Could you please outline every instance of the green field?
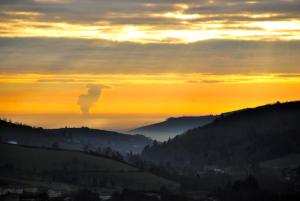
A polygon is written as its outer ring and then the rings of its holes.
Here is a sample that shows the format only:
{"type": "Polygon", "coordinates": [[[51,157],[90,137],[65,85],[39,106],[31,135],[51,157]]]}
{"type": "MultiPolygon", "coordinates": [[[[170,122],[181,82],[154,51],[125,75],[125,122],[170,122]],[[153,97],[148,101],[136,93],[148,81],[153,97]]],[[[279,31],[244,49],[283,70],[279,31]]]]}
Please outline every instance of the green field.
{"type": "Polygon", "coordinates": [[[81,187],[87,187],[100,188],[104,187],[115,188],[124,188],[140,190],[158,190],[163,187],[171,189],[175,189],[178,188],[178,184],[147,172],[144,172],[128,164],[107,158],[76,151],[58,150],[27,147],[16,145],[0,144],[0,172],[1,177],[5,177],[13,179],[27,180],[29,182],[37,181],[47,183],[53,183],[57,182],[75,185],[81,187]]]}

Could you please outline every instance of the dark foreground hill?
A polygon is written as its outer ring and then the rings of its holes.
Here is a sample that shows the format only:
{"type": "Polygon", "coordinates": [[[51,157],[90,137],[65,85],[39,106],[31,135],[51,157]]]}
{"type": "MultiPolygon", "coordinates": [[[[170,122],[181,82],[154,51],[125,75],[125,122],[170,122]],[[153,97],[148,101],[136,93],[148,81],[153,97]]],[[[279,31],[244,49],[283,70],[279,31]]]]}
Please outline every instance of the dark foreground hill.
{"type": "Polygon", "coordinates": [[[125,163],[111,159],[107,157],[77,151],[61,150],[38,148],[6,144],[0,143],[0,180],[13,180],[20,183],[24,182],[30,185],[37,186],[42,185],[49,188],[59,188],[63,187],[67,190],[76,190],[73,188],[104,188],[123,189],[121,188],[140,190],[158,190],[163,187],[171,189],[175,189],[179,186],[173,182],[143,171],[125,163]]]}
{"type": "Polygon", "coordinates": [[[79,128],[72,128],[52,129],[34,128],[29,126],[18,124],[13,123],[2,120],[0,120],[0,137],[1,141],[5,142],[16,143],[24,145],[28,145],[42,147],[58,147],[66,149],[81,150],[96,150],[100,148],[103,149],[109,147],[124,154],[130,152],[136,153],[140,153],[144,147],[152,142],[150,139],[145,137],[141,135],[131,135],[125,134],[109,131],[94,129],[86,128],[87,127],[79,128]]]}
{"type": "Polygon", "coordinates": [[[250,109],[245,109],[219,116],[218,118],[208,125],[190,130],[186,133],[164,143],[159,144],[155,143],[152,147],[147,146],[144,150],[142,156],[146,159],[158,162],[170,162],[174,165],[184,167],[193,167],[199,169],[210,166],[227,167],[247,167],[251,164],[257,164],[262,161],[271,160],[295,153],[300,153],[300,102],[277,103],[250,109]]]}
{"type": "Polygon", "coordinates": [[[181,134],[190,129],[191,129],[205,125],[212,122],[216,117],[217,116],[209,115],[208,116],[186,117],[172,117],[162,122],[157,123],[149,125],[134,129],[129,132],[134,133],[139,133],[157,140],[162,141],[169,139],[167,138],[172,138],[179,134],[181,134]]]}

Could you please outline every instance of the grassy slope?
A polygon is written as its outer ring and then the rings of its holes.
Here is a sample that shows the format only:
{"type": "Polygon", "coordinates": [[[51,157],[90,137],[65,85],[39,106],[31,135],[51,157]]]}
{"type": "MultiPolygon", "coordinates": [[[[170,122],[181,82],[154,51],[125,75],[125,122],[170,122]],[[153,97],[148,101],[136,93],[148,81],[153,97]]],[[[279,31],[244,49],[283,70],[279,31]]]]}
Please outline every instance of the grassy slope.
{"type": "Polygon", "coordinates": [[[62,173],[65,176],[75,178],[79,185],[90,185],[90,180],[96,178],[104,180],[109,184],[113,183],[114,185],[119,187],[146,190],[157,190],[164,186],[170,188],[176,188],[177,184],[175,183],[149,173],[140,171],[136,168],[124,163],[107,158],[92,155],[81,152],[73,151],[44,149],[20,146],[16,145],[0,144],[0,167],[3,167],[8,164],[13,165],[15,171],[10,175],[18,176],[20,175],[30,177],[48,182],[51,177],[58,172],[62,173]]]}
{"type": "Polygon", "coordinates": [[[272,160],[265,161],[261,163],[261,166],[264,167],[269,167],[285,168],[292,167],[296,168],[296,167],[300,166],[300,154],[291,154],[286,156],[272,160]]]}

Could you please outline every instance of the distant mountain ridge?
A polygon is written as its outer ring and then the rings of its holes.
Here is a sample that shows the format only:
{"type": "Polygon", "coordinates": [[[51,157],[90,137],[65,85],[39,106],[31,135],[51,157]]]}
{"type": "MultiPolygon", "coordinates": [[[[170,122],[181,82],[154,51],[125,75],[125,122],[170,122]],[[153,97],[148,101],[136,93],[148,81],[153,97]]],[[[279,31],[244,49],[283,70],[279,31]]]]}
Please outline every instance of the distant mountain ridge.
{"type": "Polygon", "coordinates": [[[132,135],[109,131],[104,130],[92,129],[86,127],[78,128],[69,128],[51,129],[35,128],[30,126],[19,124],[14,123],[2,120],[0,120],[0,137],[1,141],[6,142],[11,142],[20,144],[25,145],[37,146],[42,147],[51,147],[56,146],[68,149],[79,150],[89,149],[90,150],[97,150],[99,147],[103,149],[104,148],[109,147],[124,154],[129,152],[138,153],[143,149],[143,147],[153,142],[152,140],[144,136],[140,135],[132,135]]]}
{"type": "Polygon", "coordinates": [[[209,115],[205,116],[193,116],[173,117],[169,118],[162,122],[157,123],[148,125],[134,129],[129,132],[134,133],[139,133],[157,140],[161,141],[166,140],[169,138],[175,137],[176,135],[181,134],[185,132],[190,129],[192,129],[196,127],[202,126],[212,122],[217,116],[212,115],[209,115]]]}
{"type": "Polygon", "coordinates": [[[208,165],[215,165],[227,167],[230,166],[246,166],[250,164],[257,163],[282,157],[289,154],[300,153],[300,100],[295,102],[279,103],[266,105],[255,108],[245,109],[221,115],[210,124],[187,131],[185,134],[177,136],[167,142],[152,145],[151,147],[147,146],[144,150],[142,155],[145,159],[160,162],[170,162],[175,165],[182,166],[191,166],[197,168],[202,168],[208,165]]]}

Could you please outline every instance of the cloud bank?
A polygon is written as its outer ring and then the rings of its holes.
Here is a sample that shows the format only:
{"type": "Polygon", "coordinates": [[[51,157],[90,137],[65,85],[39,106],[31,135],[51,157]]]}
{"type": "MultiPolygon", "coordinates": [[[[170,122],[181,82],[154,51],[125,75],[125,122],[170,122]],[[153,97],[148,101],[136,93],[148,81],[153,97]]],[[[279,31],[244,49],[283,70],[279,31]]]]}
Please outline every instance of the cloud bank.
{"type": "Polygon", "coordinates": [[[30,38],[26,39],[0,39],[0,71],[4,73],[55,73],[103,74],[122,73],[120,74],[133,73],[206,73],[215,74],[260,73],[299,73],[300,53],[300,41],[271,42],[255,41],[242,41],[224,40],[204,41],[188,44],[151,44],[121,43],[99,40],[59,39],[43,39],[30,38]]]}
{"type": "Polygon", "coordinates": [[[263,41],[288,40],[300,40],[300,2],[296,0],[264,0],[252,1],[230,0],[189,0],[185,1],[169,0],[164,1],[152,0],[84,0],[1,0],[0,5],[0,37],[58,37],[88,39],[99,39],[122,42],[151,43],[190,43],[212,39],[249,40],[263,41]]]}
{"type": "Polygon", "coordinates": [[[300,73],[299,63],[300,45],[300,0],[261,0],[253,1],[231,0],[188,0],[184,1],[174,0],[82,0],[0,0],[0,72],[11,73],[160,73],[169,72],[180,73],[184,72],[193,73],[212,73],[216,74],[231,73],[300,73]]]}

